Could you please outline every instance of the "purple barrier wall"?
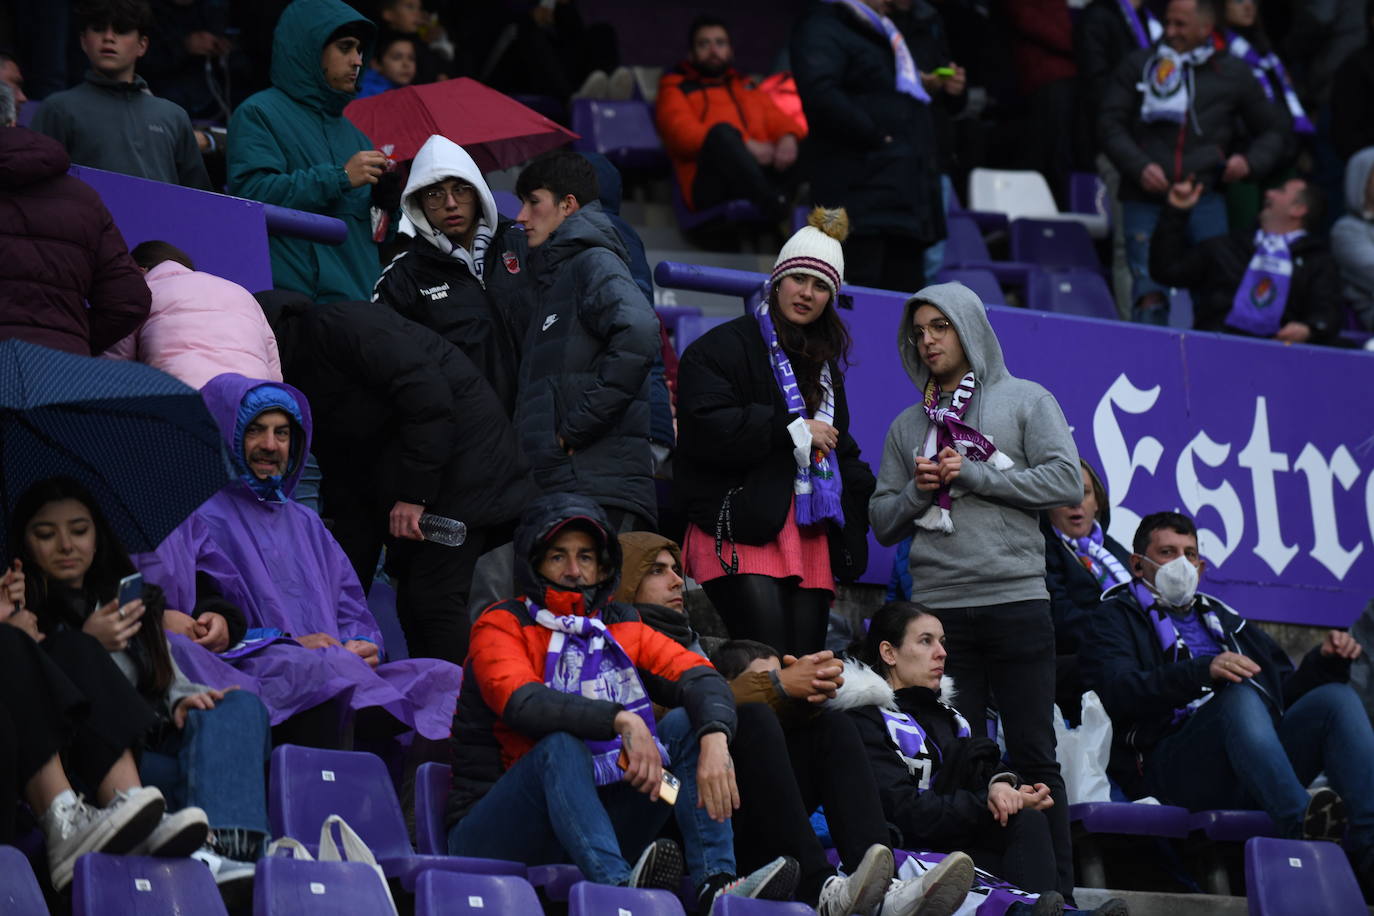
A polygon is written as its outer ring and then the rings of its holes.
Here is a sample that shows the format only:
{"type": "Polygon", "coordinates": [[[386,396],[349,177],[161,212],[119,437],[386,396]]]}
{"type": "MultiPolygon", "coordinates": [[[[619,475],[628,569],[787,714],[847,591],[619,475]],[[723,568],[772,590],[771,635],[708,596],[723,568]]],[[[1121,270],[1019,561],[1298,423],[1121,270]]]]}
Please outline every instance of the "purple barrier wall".
{"type": "Polygon", "coordinates": [[[69,171],[98,191],[130,248],[146,240],[159,239],[172,243],[189,254],[198,269],[233,281],[253,292],[272,288],[264,209],[261,203],[76,165],[69,171]]]}
{"type": "MultiPolygon", "coordinates": [[[[1374,384],[1374,359],[1362,352],[1303,347],[993,307],[989,312],[1011,372],[1049,387],[1063,407],[1082,455],[1101,470],[1112,499],[1112,535],[1128,546],[1140,517],[1163,508],[1185,512],[1198,522],[1202,554],[1209,564],[1201,586],[1254,618],[1319,625],[1348,626],[1374,594],[1374,414],[1366,405],[1374,384]]],[[[853,290],[856,308],[843,313],[854,339],[854,364],[846,375],[853,434],[875,469],[889,422],[918,395],[896,358],[901,295],[853,290]]],[[[865,581],[885,583],[891,572],[892,550],[874,545],[865,581]]]]}

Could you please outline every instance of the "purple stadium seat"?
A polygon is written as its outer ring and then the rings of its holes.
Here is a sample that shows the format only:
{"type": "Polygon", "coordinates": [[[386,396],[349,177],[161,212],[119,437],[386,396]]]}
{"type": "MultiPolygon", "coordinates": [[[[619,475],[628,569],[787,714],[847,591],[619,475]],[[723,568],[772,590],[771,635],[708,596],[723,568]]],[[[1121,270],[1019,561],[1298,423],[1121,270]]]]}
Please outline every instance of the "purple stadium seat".
{"type": "Polygon", "coordinates": [[[956,191],[950,198],[948,212],[952,214],[958,214],[972,220],[981,232],[988,233],[1005,232],[1008,228],[1009,223],[1006,214],[1001,212],[968,210],[964,208],[956,191]]]}
{"type": "Polygon", "coordinates": [[[658,890],[643,890],[603,885],[584,881],[573,885],[569,895],[569,916],[603,916],[610,913],[619,916],[685,916],[683,906],[676,896],[666,891],[658,890]]]}
{"type": "Polygon", "coordinates": [[[0,912],[14,916],[47,916],[48,912],[40,887],[28,860],[21,851],[12,846],[0,846],[0,912]]]}
{"type": "Polygon", "coordinates": [[[113,913],[136,913],[140,916],[226,916],[227,912],[208,869],[200,862],[190,859],[147,858],[89,853],[77,860],[73,883],[72,916],[106,916],[113,913]]]}
{"type": "Polygon", "coordinates": [[[1026,306],[1034,310],[1114,321],[1120,321],[1114,298],[1102,275],[1096,271],[1078,269],[1040,272],[1027,286],[1026,306]]]}
{"type": "Polygon", "coordinates": [[[256,916],[371,916],[391,912],[392,905],[386,887],[371,866],[355,862],[326,862],[299,860],[283,857],[265,857],[258,861],[254,883],[253,912],[256,916]]]}
{"type": "Polygon", "coordinates": [[[677,333],[674,342],[676,351],[680,355],[684,353],[689,345],[709,330],[730,320],[732,317],[716,316],[703,316],[701,317],[684,317],[678,323],[677,333]]]}
{"type": "Polygon", "coordinates": [[[1256,837],[1247,841],[1245,848],[1245,868],[1249,916],[1287,916],[1300,913],[1304,916],[1343,916],[1368,913],[1357,879],[1342,848],[1334,843],[1256,837]]]}
{"type": "Polygon", "coordinates": [[[575,150],[596,152],[604,155],[619,168],[661,172],[667,172],[669,161],[654,124],[652,107],[644,101],[614,101],[587,99],[574,99],[571,104],[571,129],[581,137],[572,143],[575,150]]]}
{"type": "Polygon", "coordinates": [[[675,337],[680,319],[686,317],[700,318],[702,314],[701,309],[694,306],[666,305],[655,305],[654,309],[661,323],[671,337],[675,337]]]}
{"type": "Polygon", "coordinates": [[[500,860],[439,855],[417,855],[411,846],[401,807],[383,760],[370,753],[316,749],[283,744],[272,751],[269,790],[269,818],[273,836],[292,836],[316,854],[321,826],[330,815],[339,814],[369,846],[389,878],[398,878],[405,890],[412,891],[419,873],[426,869],[486,874],[525,875],[525,865],[500,860]]]}
{"type": "Polygon", "coordinates": [[[1012,260],[1036,264],[1044,268],[1057,269],[1081,268],[1101,272],[1101,264],[1087,229],[1078,223],[1035,219],[1016,219],[1010,225],[1010,253],[1012,260]]]}
{"type": "Polygon", "coordinates": [[[524,879],[514,876],[476,875],[429,871],[420,875],[416,890],[416,916],[524,916],[541,913],[541,906],[534,888],[524,879]]]}
{"type": "Polygon", "coordinates": [[[512,191],[493,191],[492,194],[498,213],[508,219],[515,220],[522,206],[520,199],[512,191]]]}
{"type": "Polygon", "coordinates": [[[711,912],[713,916],[807,916],[816,912],[811,907],[799,902],[778,902],[739,897],[729,896],[719,898],[711,912]]]}
{"type": "Polygon", "coordinates": [[[549,901],[564,902],[568,900],[571,888],[576,884],[586,880],[584,875],[577,866],[569,864],[554,864],[550,865],[531,866],[528,869],[528,879],[531,884],[540,889],[549,901]]]}
{"type": "Polygon", "coordinates": [[[1006,305],[1005,296],[996,278],[987,270],[955,268],[951,269],[942,269],[936,276],[936,283],[955,282],[961,283],[976,293],[985,305],[1006,305]]]}
{"type": "Polygon", "coordinates": [[[763,216],[756,206],[748,200],[742,199],[732,200],[700,210],[689,209],[679,187],[674,179],[672,183],[673,207],[680,229],[686,233],[708,226],[731,223],[756,223],[763,220],[763,216]]]}
{"type": "Polygon", "coordinates": [[[1106,187],[1099,176],[1092,172],[1074,172],[1070,175],[1069,198],[1069,212],[1098,215],[1107,220],[1109,228],[1111,224],[1111,209],[1106,187]]]}
{"type": "Polygon", "coordinates": [[[947,218],[947,234],[943,265],[944,269],[975,269],[988,271],[1000,282],[1024,287],[1030,285],[1030,280],[1043,272],[1037,265],[1012,261],[996,261],[992,259],[979,227],[968,214],[950,213],[947,218]]]}
{"type": "Polygon", "coordinates": [[[414,788],[415,830],[417,851],[423,855],[447,855],[447,833],[445,829],[445,810],[451,782],[451,769],[448,765],[435,762],[426,762],[419,767],[415,775],[414,788]]]}
{"type": "Polygon", "coordinates": [[[1277,829],[1268,815],[1262,811],[1232,810],[1212,810],[1192,813],[1190,817],[1190,830],[1203,833],[1214,842],[1245,842],[1254,837],[1277,837],[1277,829]]]}
{"type": "Polygon", "coordinates": [[[1085,887],[1106,887],[1104,852],[1094,836],[1102,834],[1173,838],[1185,838],[1189,831],[1189,812],[1181,807],[1120,802],[1101,802],[1069,805],[1069,816],[1074,832],[1074,850],[1078,866],[1078,884],[1085,887]]]}

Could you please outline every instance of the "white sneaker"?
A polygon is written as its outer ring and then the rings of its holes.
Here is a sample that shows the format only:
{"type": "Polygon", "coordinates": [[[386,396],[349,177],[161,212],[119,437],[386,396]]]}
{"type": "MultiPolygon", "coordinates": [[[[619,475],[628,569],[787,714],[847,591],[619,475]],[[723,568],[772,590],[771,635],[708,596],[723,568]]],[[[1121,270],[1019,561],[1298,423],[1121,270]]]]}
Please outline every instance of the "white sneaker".
{"type": "Polygon", "coordinates": [[[55,891],[64,891],[72,881],[75,861],[87,852],[103,851],[115,854],[125,852],[145,837],[155,826],[164,809],[165,803],[160,791],[150,786],[119,793],[109,807],[102,809],[92,807],[69,789],[54,800],[40,820],[45,836],[51,880],[55,891]]]}
{"type": "Polygon", "coordinates": [[[604,70],[596,70],[589,74],[580,88],[572,95],[572,99],[606,99],[609,85],[609,76],[604,70]]]}
{"type": "Polygon", "coordinates": [[[191,854],[191,858],[201,862],[209,868],[215,880],[216,885],[227,909],[232,910],[251,902],[255,869],[255,864],[225,857],[217,853],[207,844],[191,854]]]}
{"type": "Polygon", "coordinates": [[[943,860],[919,877],[906,880],[894,880],[885,895],[880,912],[882,916],[950,916],[958,910],[971,888],[975,875],[974,863],[966,853],[954,852],[945,856],[943,860]]]}
{"type": "Polygon", "coordinates": [[[608,76],[605,99],[610,100],[626,101],[632,98],[635,88],[635,78],[633,72],[628,68],[623,66],[615,69],[608,76]]]}
{"type": "Polygon", "coordinates": [[[836,875],[826,880],[822,887],[817,908],[819,916],[850,916],[857,913],[869,916],[883,900],[894,873],[894,862],[892,852],[888,847],[876,844],[868,849],[857,868],[847,877],[836,875]]]}
{"type": "Polygon", "coordinates": [[[187,807],[169,814],[164,814],[160,821],[141,843],[130,850],[130,854],[136,856],[167,857],[181,857],[188,856],[203,846],[209,833],[209,827],[205,812],[197,807],[187,807]]]}

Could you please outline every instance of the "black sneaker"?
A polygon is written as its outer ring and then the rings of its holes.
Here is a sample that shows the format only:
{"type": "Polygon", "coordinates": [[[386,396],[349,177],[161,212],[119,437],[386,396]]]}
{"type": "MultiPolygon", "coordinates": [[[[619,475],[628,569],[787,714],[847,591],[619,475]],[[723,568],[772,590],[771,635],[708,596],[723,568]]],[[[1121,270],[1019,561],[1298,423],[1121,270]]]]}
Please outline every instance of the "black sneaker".
{"type": "Polygon", "coordinates": [[[1058,891],[1047,891],[1041,893],[1031,909],[1031,916],[1061,916],[1065,911],[1065,899],[1058,891]]]}
{"type": "Polygon", "coordinates": [[[1339,843],[1343,840],[1346,831],[1347,817],[1344,803],[1333,789],[1326,786],[1313,791],[1303,817],[1302,828],[1302,839],[1307,840],[1324,840],[1339,843]]]}
{"type": "Polygon", "coordinates": [[[728,881],[718,888],[707,902],[713,905],[715,900],[723,896],[734,896],[775,901],[786,901],[793,897],[800,875],[799,863],[794,859],[783,855],[748,875],[728,881]]]}
{"type": "Polygon", "coordinates": [[[666,890],[676,894],[680,889],[684,868],[682,853],[678,845],[670,839],[659,839],[650,844],[643,852],[634,866],[626,885],[633,888],[666,890]]]}

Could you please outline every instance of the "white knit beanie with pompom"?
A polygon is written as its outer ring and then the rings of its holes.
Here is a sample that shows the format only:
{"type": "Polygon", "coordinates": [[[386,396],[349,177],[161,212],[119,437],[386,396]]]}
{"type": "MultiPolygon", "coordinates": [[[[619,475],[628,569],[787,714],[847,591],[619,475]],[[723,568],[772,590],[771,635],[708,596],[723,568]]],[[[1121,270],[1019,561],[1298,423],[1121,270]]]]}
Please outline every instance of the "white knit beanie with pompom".
{"type": "Polygon", "coordinates": [[[816,206],[810,214],[807,225],[798,230],[782,247],[771,273],[770,285],[776,285],[785,275],[804,274],[818,278],[829,286],[832,295],[837,294],[843,282],[844,264],[842,244],[849,232],[849,221],[844,208],[828,209],[816,206]]]}

